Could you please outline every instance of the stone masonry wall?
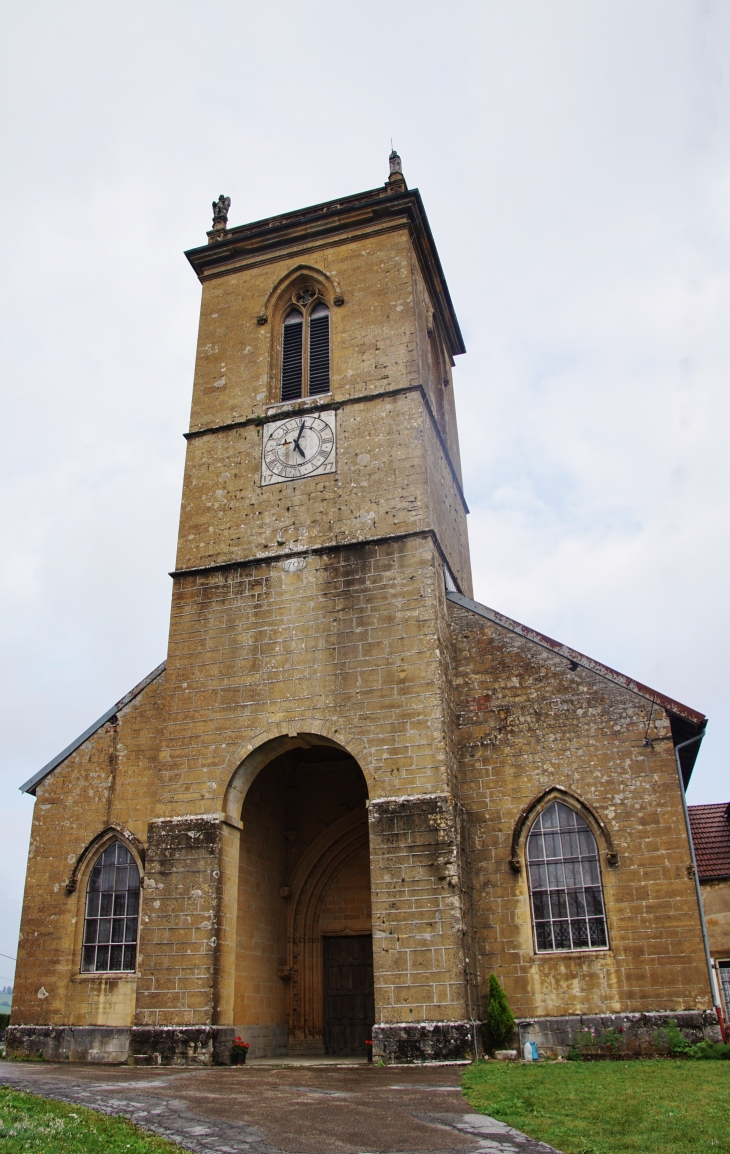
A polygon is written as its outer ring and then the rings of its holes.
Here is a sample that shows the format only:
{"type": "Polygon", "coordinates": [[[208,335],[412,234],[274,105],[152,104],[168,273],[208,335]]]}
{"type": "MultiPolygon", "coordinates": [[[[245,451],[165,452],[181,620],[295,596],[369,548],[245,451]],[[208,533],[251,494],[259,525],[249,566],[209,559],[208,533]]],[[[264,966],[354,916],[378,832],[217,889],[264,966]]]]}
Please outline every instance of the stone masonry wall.
{"type": "Polygon", "coordinates": [[[191,817],[152,820],[149,827],[145,884],[145,910],[141,920],[136,1022],[137,1026],[201,1026],[210,1024],[214,1017],[216,947],[218,941],[220,894],[221,829],[218,818],[191,817]]]}
{"type": "Polygon", "coordinates": [[[460,874],[458,814],[452,799],[445,795],[373,800],[369,808],[371,865],[373,877],[373,947],[376,989],[376,1024],[441,1021],[447,1015],[461,1020],[466,1014],[464,960],[465,912],[460,874]],[[443,1014],[447,1005],[453,1014],[443,1014]]]}
{"type": "Polygon", "coordinates": [[[279,974],[279,969],[286,964],[287,907],[281,891],[286,885],[287,845],[283,820],[284,772],[274,773],[264,770],[254,782],[244,803],[239,870],[236,975],[234,1018],[235,1023],[253,1023],[259,1026],[288,1025],[288,991],[279,974]]]}
{"type": "Polygon", "coordinates": [[[287,275],[306,268],[330,304],[331,344],[331,372],[334,394],[339,400],[419,383],[420,373],[416,347],[409,236],[407,227],[385,228],[370,228],[365,239],[344,238],[324,243],[303,258],[300,247],[273,255],[265,261],[256,258],[246,267],[204,282],[190,428],[197,431],[257,416],[279,401],[279,384],[275,363],[280,334],[275,323],[276,303],[287,287],[287,275]],[[335,308],[331,299],[340,291],[345,304],[335,308]],[[265,307],[269,323],[258,323],[265,307]]]}
{"type": "MultiPolygon", "coordinates": [[[[346,406],[337,411],[337,470],[335,474],[262,487],[258,485],[262,447],[262,427],[251,425],[194,439],[189,443],[177,565],[181,569],[230,561],[244,554],[255,557],[320,548],[337,541],[352,542],[434,528],[450,566],[466,592],[470,587],[468,548],[465,531],[465,512],[421,394],[419,390],[346,406]]],[[[334,399],[325,397],[319,407],[330,409],[334,399]]]]}
{"type": "Polygon", "coordinates": [[[667,715],[653,703],[488,620],[450,602],[453,643],[453,685],[460,724],[461,801],[468,812],[483,1006],[490,969],[499,974],[516,1017],[705,1009],[710,1003],[694,888],[688,869],[690,859],[667,715]],[[510,867],[512,832],[521,810],[540,792],[555,785],[569,791],[593,809],[611,831],[619,863],[611,867],[599,829],[594,828],[599,846],[610,943],[610,950],[537,954],[534,947],[522,838],[520,873],[510,867]]]}
{"type": "MultiPolygon", "coordinates": [[[[320,246],[303,261],[300,247],[204,282],[190,432],[218,429],[216,433],[190,440],[185,475],[177,565],[179,569],[249,558],[268,552],[362,539],[433,526],[435,503],[429,499],[427,474],[442,473],[439,484],[457,490],[451,470],[438,445],[419,392],[380,400],[381,395],[423,386],[434,410],[431,361],[426,330],[430,310],[406,226],[369,226],[360,239],[343,238],[320,246]],[[291,277],[304,268],[331,304],[331,394],[314,400],[316,408],[344,404],[338,415],[338,469],[333,476],[260,488],[261,423],[285,412],[311,407],[310,399],[277,408],[279,384],[277,352],[281,338],[277,301],[288,292],[291,277]],[[332,304],[336,294],[345,302],[340,308],[332,304]],[[268,324],[258,323],[265,308],[268,324]],[[232,429],[234,422],[254,422],[232,429]]],[[[456,518],[442,514],[441,544],[464,591],[469,594],[470,578],[465,518],[461,507],[456,518]]],[[[456,476],[460,475],[454,426],[444,426],[456,476]]],[[[455,492],[449,494],[447,504],[460,504],[455,492]]]]}
{"type": "MultiPolygon", "coordinates": [[[[446,791],[447,738],[437,616],[443,580],[440,560],[428,536],[405,541],[346,548],[308,557],[305,570],[287,574],[279,564],[263,563],[176,578],[168,663],[167,735],[159,779],[159,816],[222,812],[228,781],[247,751],[282,732],[322,734],[355,755],[366,777],[370,799],[446,791]]],[[[436,977],[424,976],[439,1000],[428,1012],[440,1019],[463,1016],[463,966],[446,973],[455,956],[452,930],[439,916],[430,931],[432,947],[445,949],[436,977]]],[[[156,984],[145,993],[145,1005],[167,1020],[180,1012],[180,1000],[160,971],[167,963],[161,953],[155,960],[156,984]]],[[[401,972],[397,951],[381,959],[379,999],[384,1016],[402,1018],[401,977],[389,977],[389,961],[401,972]]],[[[170,961],[177,975],[180,964],[204,985],[200,959],[184,953],[170,961]]],[[[377,870],[391,868],[384,858],[372,874],[373,891],[381,893],[385,880],[377,870]]],[[[163,900],[159,912],[147,908],[151,923],[170,917],[163,900]]],[[[412,899],[395,893],[393,911],[412,907],[412,899]]],[[[435,889],[431,896],[438,906],[442,899],[435,889]]]]}
{"type": "Polygon", "coordinates": [[[463,484],[451,367],[453,363],[447,351],[424,279],[416,261],[412,258],[411,265],[414,299],[414,316],[420,379],[427,389],[428,397],[447,446],[450,458],[460,483],[463,484]]]}
{"type": "Polygon", "coordinates": [[[73,893],[66,888],[78,859],[92,840],[115,823],[126,829],[144,844],[156,787],[164,679],[164,672],[117,715],[117,719],[98,730],[38,787],[31,833],[12,1020],[16,1024],[132,1025],[134,1009],[134,975],[110,979],[80,974],[81,942],[87,879],[98,850],[86,857],[73,893]]]}
{"type": "Polygon", "coordinates": [[[715,881],[703,881],[701,888],[711,954],[715,959],[730,959],[730,879],[719,879],[715,881]]]}

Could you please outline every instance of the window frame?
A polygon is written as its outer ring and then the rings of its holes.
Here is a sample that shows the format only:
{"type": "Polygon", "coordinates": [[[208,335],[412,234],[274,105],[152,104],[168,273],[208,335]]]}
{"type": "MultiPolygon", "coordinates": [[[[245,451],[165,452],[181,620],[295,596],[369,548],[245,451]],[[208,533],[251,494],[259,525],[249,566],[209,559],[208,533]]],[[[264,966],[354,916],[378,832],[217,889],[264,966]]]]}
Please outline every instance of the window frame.
{"type": "Polygon", "coordinates": [[[437,316],[433,312],[430,326],[427,330],[430,362],[429,367],[429,375],[431,380],[436,420],[444,435],[446,435],[446,417],[444,391],[448,386],[448,380],[443,342],[437,316]]]}
{"type": "MultiPolygon", "coordinates": [[[[90,854],[78,887],[78,896],[81,908],[78,916],[79,934],[77,941],[79,964],[79,976],[85,979],[113,975],[120,978],[136,977],[137,972],[144,870],[138,856],[125,838],[118,836],[111,836],[100,845],[94,846],[95,852],[90,854]],[[125,901],[125,912],[123,916],[126,930],[126,924],[132,917],[136,917],[136,933],[133,941],[111,942],[111,926],[109,946],[122,945],[122,961],[125,946],[134,946],[134,965],[130,968],[84,969],[84,949],[91,944],[96,949],[100,943],[86,941],[87,934],[86,930],[87,920],[99,922],[101,917],[94,915],[88,918],[89,896],[91,892],[108,893],[138,893],[136,913],[127,916],[126,909],[129,902],[125,901]],[[132,889],[104,891],[91,891],[91,885],[95,870],[105,853],[113,847],[121,846],[129,855],[127,865],[133,864],[137,871],[139,886],[137,890],[132,889]]],[[[123,863],[114,862],[116,870],[123,863]]],[[[112,913],[108,920],[114,921],[112,913]]],[[[122,915],[117,915],[117,920],[121,920],[122,915]]],[[[93,961],[96,963],[96,952],[93,961]]]]}
{"type": "Polygon", "coordinates": [[[724,1003],[724,1007],[726,1019],[730,1016],[730,977],[728,981],[727,989],[723,980],[721,970],[727,970],[730,974],[730,957],[720,957],[714,959],[717,982],[721,998],[724,1003]]]}
{"type": "MultiPolygon", "coordinates": [[[[525,823],[523,850],[531,923],[532,945],[534,956],[542,958],[557,955],[568,955],[610,952],[612,948],[605,886],[601,861],[601,847],[594,824],[578,802],[570,796],[561,795],[553,793],[547,797],[542,805],[531,813],[525,823]],[[536,917],[532,879],[530,869],[529,844],[531,836],[538,822],[553,805],[561,805],[573,812],[586,828],[592,837],[595,848],[595,859],[598,875],[598,887],[600,894],[606,942],[602,945],[568,946],[563,945],[551,948],[542,948],[538,945],[537,924],[547,919],[536,917]]],[[[572,887],[564,886],[537,892],[551,893],[562,890],[566,895],[572,887]]],[[[597,888],[583,883],[580,888],[583,893],[588,889],[597,888]]],[[[588,860],[594,856],[580,854],[578,861],[588,860]]],[[[555,920],[551,913],[549,921],[552,926],[555,920]]],[[[561,848],[561,862],[565,861],[561,848]]],[[[567,920],[569,925],[572,919],[568,916],[567,920]]]]}
{"type": "Polygon", "coordinates": [[[278,303],[275,316],[277,334],[275,371],[272,375],[276,400],[271,404],[285,406],[294,405],[303,401],[312,401],[332,395],[333,302],[321,284],[309,277],[293,286],[289,286],[278,303]],[[284,357],[284,328],[287,318],[293,310],[298,310],[302,315],[302,390],[300,396],[282,400],[284,357]],[[312,312],[322,305],[326,307],[328,315],[328,388],[326,392],[310,393],[310,325],[312,312]],[[308,292],[313,294],[306,302],[299,299],[308,292]]]}

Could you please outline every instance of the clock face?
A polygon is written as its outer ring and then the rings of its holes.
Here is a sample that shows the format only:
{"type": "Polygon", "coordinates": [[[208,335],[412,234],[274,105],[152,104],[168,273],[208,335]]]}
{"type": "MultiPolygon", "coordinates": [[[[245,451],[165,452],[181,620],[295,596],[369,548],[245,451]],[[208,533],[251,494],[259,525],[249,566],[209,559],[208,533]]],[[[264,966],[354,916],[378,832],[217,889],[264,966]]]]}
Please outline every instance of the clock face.
{"type": "Polygon", "coordinates": [[[336,434],[335,411],[312,414],[304,414],[264,425],[263,438],[261,483],[264,485],[303,478],[336,471],[336,434]]]}

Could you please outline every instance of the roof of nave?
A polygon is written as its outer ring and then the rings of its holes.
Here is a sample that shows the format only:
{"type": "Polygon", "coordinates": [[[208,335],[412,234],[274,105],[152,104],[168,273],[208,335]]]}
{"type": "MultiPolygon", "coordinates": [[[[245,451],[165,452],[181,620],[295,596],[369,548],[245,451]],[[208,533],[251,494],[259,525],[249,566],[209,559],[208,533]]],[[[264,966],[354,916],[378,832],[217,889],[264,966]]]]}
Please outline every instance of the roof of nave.
{"type": "Polygon", "coordinates": [[[111,707],[96,721],[42,768],[38,771],[20,787],[20,791],[34,795],[37,787],[47,776],[78,749],[91,736],[142,693],[147,686],[163,673],[167,662],[163,662],[111,707]]]}
{"type": "MultiPolygon", "coordinates": [[[[458,592],[446,591],[447,599],[508,630],[563,657],[575,667],[581,667],[662,707],[670,716],[673,742],[675,746],[704,732],[708,720],[704,714],[662,694],[626,675],[490,608],[465,597],[458,592]]],[[[701,742],[697,741],[679,753],[685,789],[688,784],[701,742]]]]}
{"type": "Polygon", "coordinates": [[[701,880],[706,880],[730,877],[730,803],[717,803],[688,806],[689,815],[698,873],[701,880]]]}

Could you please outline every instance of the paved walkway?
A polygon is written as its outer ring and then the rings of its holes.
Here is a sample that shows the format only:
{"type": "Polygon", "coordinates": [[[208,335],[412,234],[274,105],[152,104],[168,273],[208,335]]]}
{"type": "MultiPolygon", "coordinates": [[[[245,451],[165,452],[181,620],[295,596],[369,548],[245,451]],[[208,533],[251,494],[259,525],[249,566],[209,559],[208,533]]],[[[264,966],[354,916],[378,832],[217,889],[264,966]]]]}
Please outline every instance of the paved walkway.
{"type": "Polygon", "coordinates": [[[472,1113],[459,1088],[461,1067],[402,1067],[290,1065],[275,1066],[258,1063],[237,1068],[150,1068],[85,1066],[78,1064],[20,1063],[1,1061],[0,1083],[127,1118],[197,1154],[420,1154],[556,1154],[551,1147],[531,1139],[490,1118],[472,1113]]]}

